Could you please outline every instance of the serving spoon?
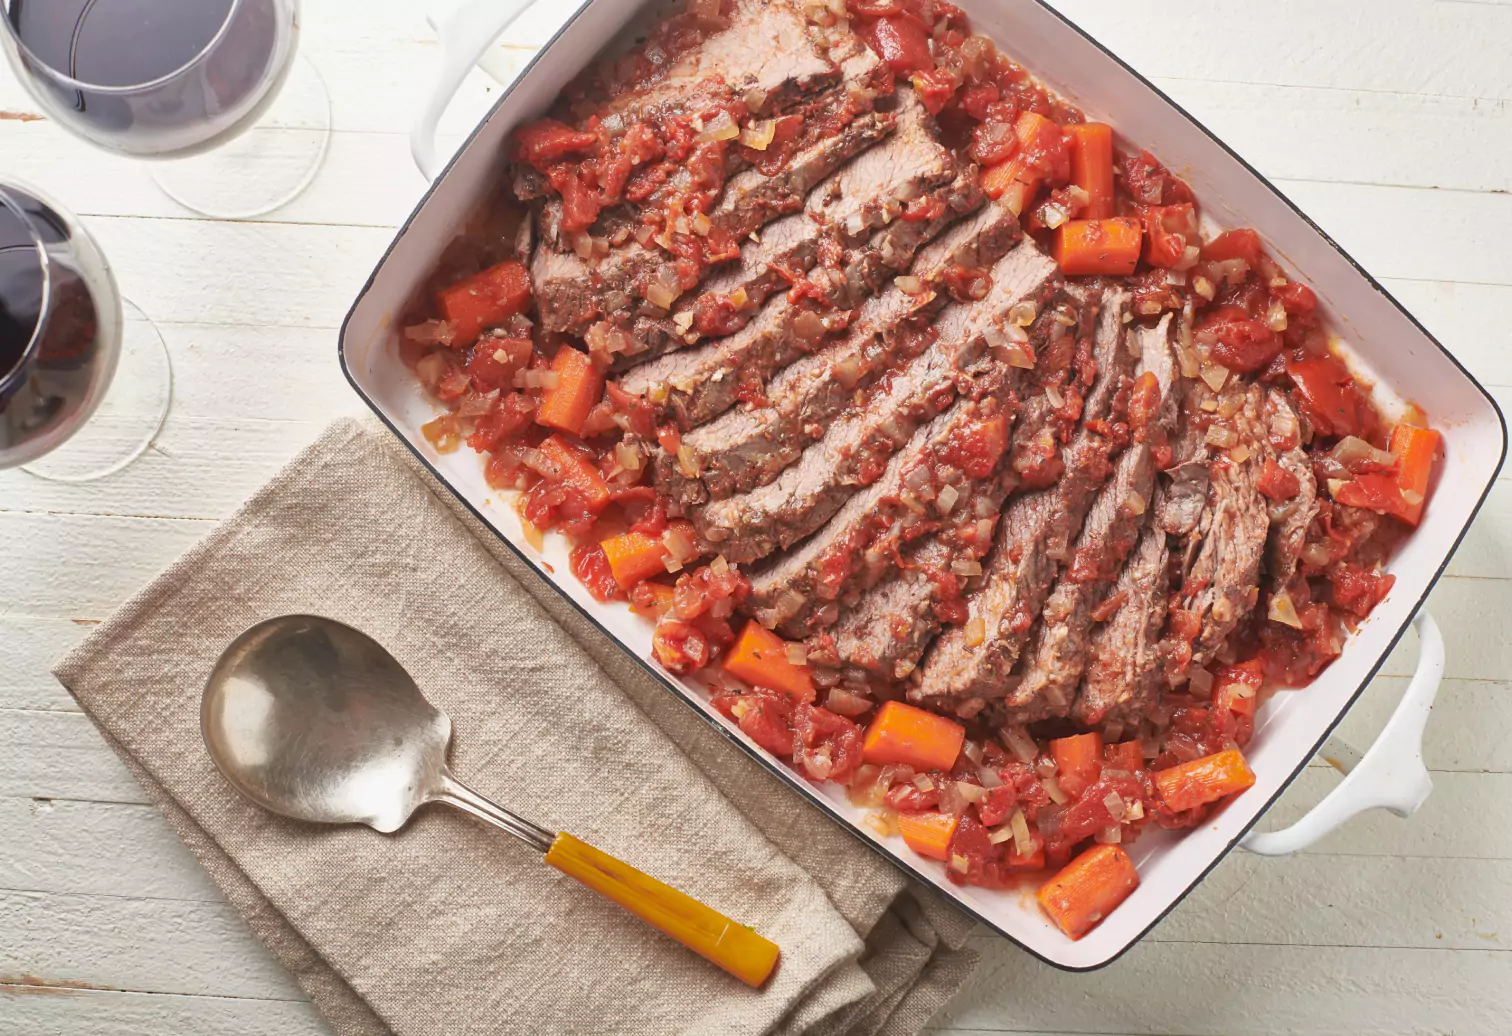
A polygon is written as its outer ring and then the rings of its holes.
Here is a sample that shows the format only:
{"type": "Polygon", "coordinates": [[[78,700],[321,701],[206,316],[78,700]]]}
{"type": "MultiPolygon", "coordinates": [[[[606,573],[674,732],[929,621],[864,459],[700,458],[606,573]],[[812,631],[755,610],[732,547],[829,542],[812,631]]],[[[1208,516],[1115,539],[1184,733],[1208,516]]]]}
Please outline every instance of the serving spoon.
{"type": "Polygon", "coordinates": [[[317,616],[293,615],[266,620],[245,631],[220,656],[205,686],[201,712],[202,733],[210,755],[231,785],[264,808],[295,819],[323,823],[363,823],[384,834],[400,830],[420,806],[433,802],[449,804],[501,829],[545,855],[545,862],[613,901],[754,988],[762,984],[776,965],[780,949],[755,931],[567,833],[554,833],[480,796],[453,778],[446,760],[453,730],[448,716],[430,705],[406,670],[376,641],[350,626],[317,616]]]}

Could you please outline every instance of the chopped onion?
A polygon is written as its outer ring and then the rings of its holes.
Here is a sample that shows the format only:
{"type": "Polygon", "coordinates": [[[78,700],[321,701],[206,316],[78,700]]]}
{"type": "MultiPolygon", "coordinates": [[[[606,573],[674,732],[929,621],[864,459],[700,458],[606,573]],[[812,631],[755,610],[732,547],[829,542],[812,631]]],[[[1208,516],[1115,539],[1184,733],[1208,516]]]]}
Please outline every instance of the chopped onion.
{"type": "Polygon", "coordinates": [[[530,389],[534,388],[551,389],[557,388],[561,378],[557,372],[548,370],[528,370],[523,372],[523,387],[530,389]]]}
{"type": "Polygon", "coordinates": [[[458,410],[459,415],[466,417],[477,417],[484,416],[490,413],[497,407],[501,393],[500,389],[495,389],[487,393],[471,393],[463,401],[458,410]]]}
{"type": "Polygon", "coordinates": [[[1221,425],[1216,424],[1209,427],[1204,440],[1210,445],[1226,449],[1235,446],[1238,442],[1238,435],[1234,430],[1221,425]]]}
{"type": "Polygon", "coordinates": [[[1425,498],[1423,494],[1413,490],[1403,489],[1401,492],[1402,500],[1410,507],[1415,507],[1423,502],[1425,498]]]}
{"type": "Polygon", "coordinates": [[[687,333],[690,329],[695,317],[693,310],[686,310],[673,315],[673,322],[681,333],[687,333]]]}
{"type": "Polygon", "coordinates": [[[1022,809],[1016,809],[1010,820],[1010,825],[1013,835],[1017,852],[1021,856],[1028,856],[1034,852],[1035,846],[1028,827],[1027,819],[1022,809]]]}
{"type": "Polygon", "coordinates": [[[1038,316],[1038,305],[1032,301],[1022,301],[1013,305],[1008,312],[1007,318],[1009,323],[1022,328],[1031,325],[1038,316]]]}
{"type": "Polygon", "coordinates": [[[978,615],[970,618],[964,626],[964,633],[966,642],[969,647],[977,647],[985,641],[985,621],[983,617],[978,615]]]}
{"type": "Polygon", "coordinates": [[[1060,786],[1055,777],[1044,777],[1040,783],[1046,793],[1055,804],[1062,804],[1068,802],[1070,798],[1060,786]]]}
{"type": "Polygon", "coordinates": [[[987,793],[987,789],[975,784],[964,781],[955,781],[953,785],[955,793],[969,804],[977,802],[984,798],[987,793]]]}
{"type": "Polygon", "coordinates": [[[674,558],[681,562],[685,563],[696,559],[699,555],[698,549],[689,537],[676,526],[670,526],[663,535],[662,541],[674,558]]]}
{"type": "Polygon", "coordinates": [[[1173,268],[1177,270],[1184,271],[1190,270],[1199,261],[1201,250],[1197,245],[1187,245],[1184,250],[1182,257],[1173,268]]]}
{"type": "Polygon", "coordinates": [[[982,744],[968,739],[963,743],[962,752],[973,764],[980,764],[982,760],[983,752],[982,744]]]}
{"type": "Polygon", "coordinates": [[[1121,836],[1122,828],[1118,824],[1098,831],[1094,836],[1094,841],[1100,844],[1117,844],[1121,842],[1121,836]]]}
{"type": "Polygon", "coordinates": [[[1135,516],[1143,515],[1147,508],[1147,504],[1137,490],[1131,490],[1123,502],[1125,511],[1128,515],[1135,516]]]}
{"type": "Polygon", "coordinates": [[[1199,274],[1193,277],[1192,282],[1192,287],[1193,291],[1206,300],[1211,302],[1215,297],[1216,293],[1216,289],[1213,283],[1206,277],[1199,274]]]}
{"type": "Polygon", "coordinates": [[[871,709],[874,703],[868,698],[839,687],[834,687],[828,693],[825,705],[829,710],[848,717],[854,718],[863,714],[871,709]]]}
{"type": "Polygon", "coordinates": [[[737,310],[745,310],[751,303],[751,299],[745,287],[741,286],[729,295],[729,300],[732,306],[737,310]]]}
{"type": "Polygon", "coordinates": [[[1033,369],[1035,365],[1035,357],[1027,346],[1019,343],[1014,343],[1007,346],[1005,350],[1005,357],[1010,366],[1021,369],[1033,369]]]}
{"type": "Polygon", "coordinates": [[[1005,746],[1021,763],[1032,764],[1038,756],[1038,747],[1024,726],[1007,726],[1000,731],[1000,738],[1005,746]]]}
{"type": "Polygon", "coordinates": [[[825,327],[818,314],[808,310],[804,310],[795,317],[792,325],[795,334],[806,341],[814,341],[822,337],[826,331],[825,327]]]}
{"type": "Polygon", "coordinates": [[[1068,215],[1058,205],[1046,204],[1042,210],[1042,221],[1047,228],[1053,230],[1067,222],[1068,215]]]}
{"type": "Polygon", "coordinates": [[[950,859],[950,866],[953,871],[962,874],[966,874],[969,870],[969,862],[965,856],[952,853],[950,859]]]}
{"type": "Polygon", "coordinates": [[[1266,315],[1266,325],[1271,331],[1279,333],[1286,330],[1288,326],[1287,314],[1283,305],[1279,299],[1274,299],[1270,302],[1266,315]]]}
{"type": "Polygon", "coordinates": [[[679,572],[684,568],[683,564],[670,554],[663,558],[663,564],[666,571],[670,574],[675,574],[679,572]]]}
{"type": "Polygon", "coordinates": [[[895,277],[894,284],[905,294],[916,296],[923,294],[927,288],[918,277],[910,275],[895,277]]]}
{"type": "Polygon", "coordinates": [[[1340,440],[1329,452],[1329,456],[1341,465],[1353,471],[1360,462],[1365,461],[1384,467],[1395,467],[1397,460],[1393,454],[1376,448],[1366,441],[1356,436],[1350,435],[1340,440]]]}
{"type": "Polygon", "coordinates": [[[1269,602],[1267,614],[1268,619],[1296,629],[1303,629],[1302,623],[1289,594],[1283,591],[1272,595],[1269,602]]]}
{"type": "Polygon", "coordinates": [[[685,477],[695,479],[701,477],[701,470],[700,459],[696,450],[688,444],[684,443],[679,445],[676,454],[680,470],[685,477]]]}
{"type": "Polygon", "coordinates": [[[924,774],[919,774],[913,778],[912,784],[921,792],[926,793],[935,790],[936,785],[932,778],[924,774]]]}
{"type": "Polygon", "coordinates": [[[1122,821],[1127,814],[1127,806],[1124,799],[1116,792],[1110,790],[1105,797],[1103,803],[1115,821],[1122,821]]]}
{"type": "Polygon", "coordinates": [[[755,150],[764,151],[769,147],[775,135],[775,119],[766,119],[751,123],[740,132],[740,143],[755,150]]]}
{"type": "Polygon", "coordinates": [[[987,765],[980,765],[977,771],[980,782],[985,789],[992,790],[1004,785],[1004,781],[996,770],[987,765]]]}
{"type": "Polygon", "coordinates": [[[1233,463],[1240,464],[1247,462],[1252,456],[1251,450],[1245,445],[1241,443],[1228,451],[1229,458],[1233,463]]]}
{"type": "Polygon", "coordinates": [[[1045,388],[1044,393],[1051,406],[1057,410],[1059,410],[1064,407],[1065,403],[1064,397],[1055,385],[1050,385],[1045,388]]]}
{"type": "Polygon", "coordinates": [[[1221,261],[1215,264],[1216,271],[1226,282],[1232,285],[1241,283],[1247,277],[1249,270],[1249,263],[1240,257],[1221,261]]]}
{"type": "Polygon", "coordinates": [[[1063,308],[1052,311],[1051,318],[1054,323],[1062,327],[1073,327],[1077,322],[1076,318],[1067,308],[1063,308]]]}
{"type": "Polygon", "coordinates": [[[1215,392],[1221,391],[1230,374],[1230,370],[1219,363],[1202,363],[1199,369],[1199,374],[1203,381],[1215,392]]]}
{"type": "Polygon", "coordinates": [[[1144,808],[1141,801],[1137,799],[1127,801],[1125,819],[1129,821],[1136,821],[1144,818],[1145,814],[1144,808]]]}
{"type": "Polygon", "coordinates": [[[943,515],[948,515],[954,507],[961,493],[953,486],[946,485],[940,491],[936,503],[939,512],[943,515]]]}
{"type": "Polygon", "coordinates": [[[680,293],[667,288],[659,282],[652,281],[647,284],[644,295],[645,299],[653,305],[662,309],[669,309],[680,293]]]}
{"type": "Polygon", "coordinates": [[[740,136],[740,129],[728,111],[721,110],[713,119],[706,123],[702,131],[694,139],[699,143],[732,139],[740,136]]]}
{"type": "Polygon", "coordinates": [[[1327,480],[1327,486],[1330,496],[1337,497],[1339,492],[1350,480],[1335,479],[1331,478],[1327,480]]]}
{"type": "MultiPolygon", "coordinates": [[[[979,542],[985,543],[990,541],[994,532],[995,520],[991,517],[980,517],[977,522],[976,529],[976,536],[979,542]]],[[[974,503],[983,502],[990,504],[991,502],[982,497],[978,497],[974,503]]]]}
{"type": "Polygon", "coordinates": [[[404,329],[405,339],[421,344],[437,344],[449,346],[453,344],[454,330],[451,324],[444,320],[429,320],[418,324],[409,326],[404,329]]]}
{"type": "Polygon", "coordinates": [[[429,390],[434,391],[439,384],[450,372],[453,366],[452,360],[445,354],[437,352],[432,352],[421,358],[416,365],[416,373],[422,384],[429,390]]]}
{"type": "Polygon", "coordinates": [[[890,810],[868,812],[864,818],[864,822],[869,828],[882,837],[888,837],[899,833],[896,821],[896,813],[890,810]]]}
{"type": "Polygon", "coordinates": [[[713,225],[710,219],[703,212],[699,212],[694,215],[692,222],[692,229],[697,235],[706,237],[709,233],[713,225]]]}
{"type": "Polygon", "coordinates": [[[989,831],[988,839],[991,844],[998,845],[1003,843],[1014,837],[1014,833],[1010,825],[1005,825],[989,831]]]}
{"type": "Polygon", "coordinates": [[[958,576],[969,578],[980,576],[983,571],[980,562],[973,559],[958,559],[952,562],[951,568],[953,573],[958,576]]]}

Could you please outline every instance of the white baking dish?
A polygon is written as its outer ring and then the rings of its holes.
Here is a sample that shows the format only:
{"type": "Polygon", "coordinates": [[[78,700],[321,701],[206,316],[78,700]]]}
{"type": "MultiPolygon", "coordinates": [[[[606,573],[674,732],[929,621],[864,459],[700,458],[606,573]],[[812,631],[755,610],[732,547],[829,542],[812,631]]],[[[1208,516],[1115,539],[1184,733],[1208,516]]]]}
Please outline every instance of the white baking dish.
{"type": "MultiPolygon", "coordinates": [[[[414,137],[416,159],[434,184],[399,233],[348,314],[339,343],[343,367],[356,390],[421,460],[519,555],[679,696],[795,790],[919,879],[931,883],[989,926],[1054,966],[1080,971],[1105,965],[1138,940],[1233,847],[1313,756],[1401,637],[1465,533],[1496,477],[1506,448],[1505,422],[1490,396],[1402,307],[1275,189],[1155,88],[1038,0],[960,0],[977,27],[1058,91],[1179,171],[1195,189],[1207,213],[1221,225],[1257,227],[1285,267],[1317,289],[1361,362],[1385,390],[1394,389],[1422,405],[1445,436],[1447,457],[1423,524],[1390,565],[1397,581],[1389,596],[1321,678],[1303,692],[1281,693],[1264,709],[1248,753],[1258,781],[1202,827],[1177,836],[1150,831],[1132,849],[1143,884],[1107,921],[1078,942],[1069,941],[1042,916],[1029,896],[953,886],[938,865],[872,833],[838,788],[810,785],[750,741],[709,705],[698,686],[667,673],[651,660],[649,625],[622,606],[596,603],[571,575],[563,542],[552,536],[541,554],[528,546],[511,505],[484,483],[480,459],[469,450],[437,456],[418,430],[436,411],[397,356],[398,318],[470,212],[500,187],[506,137],[518,125],[544,112],[564,86],[644,4],[630,0],[579,0],[562,11],[563,28],[517,79],[438,177],[434,152],[435,122],[462,79],[528,0],[472,0],[441,29],[446,65],[414,137]]],[[[1404,815],[1419,806],[1430,786],[1419,752],[1423,724],[1442,669],[1442,643],[1426,615],[1419,620],[1422,663],[1396,715],[1361,763],[1309,817],[1284,833],[1251,836],[1246,847],[1269,854],[1295,851],[1362,809],[1385,807],[1404,815]]]]}

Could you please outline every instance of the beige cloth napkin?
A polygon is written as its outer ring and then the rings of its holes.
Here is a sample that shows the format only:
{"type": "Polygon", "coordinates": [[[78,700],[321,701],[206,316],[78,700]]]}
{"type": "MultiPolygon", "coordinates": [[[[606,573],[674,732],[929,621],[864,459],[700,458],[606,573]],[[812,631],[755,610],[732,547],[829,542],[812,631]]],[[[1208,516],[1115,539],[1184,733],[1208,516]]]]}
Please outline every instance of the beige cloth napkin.
{"type": "Polygon", "coordinates": [[[913,884],[752,762],[634,664],[460,506],[375,421],[339,421],[229,519],[99,628],[55,670],[252,928],[302,985],[340,1036],[447,1036],[477,1033],[915,1033],[961,985],[977,963],[965,944],[971,923],[931,892],[913,884]],[[204,678],[224,644],[256,621],[293,611],[322,614],[355,625],[388,646],[454,724],[453,769],[479,791],[550,827],[572,831],[765,933],[784,950],[780,969],[764,989],[754,992],[551,869],[525,847],[461,814],[437,806],[423,810],[397,835],[297,823],[265,812],[237,796],[218,774],[199,740],[198,701],[204,678]]]}

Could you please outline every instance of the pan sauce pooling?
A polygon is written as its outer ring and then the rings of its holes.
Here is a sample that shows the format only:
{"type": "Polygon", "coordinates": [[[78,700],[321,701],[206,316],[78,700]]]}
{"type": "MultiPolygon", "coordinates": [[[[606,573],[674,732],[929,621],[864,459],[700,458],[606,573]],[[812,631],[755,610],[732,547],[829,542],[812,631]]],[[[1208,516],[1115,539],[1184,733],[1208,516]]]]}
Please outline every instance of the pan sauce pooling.
{"type": "Polygon", "coordinates": [[[719,708],[808,779],[843,782],[877,827],[944,863],[952,881],[997,888],[1061,867],[1038,893],[1045,912],[1073,938],[1088,930],[1138,884],[1124,846],[1146,826],[1188,827],[1254,780],[1241,754],[1269,689],[1309,683],[1392,586],[1380,565],[1421,516],[1439,441],[1418,414],[1392,429],[1332,351],[1315,295],[1272,263],[1253,230],[1202,240],[1192,192],[1147,152],[1124,149],[971,31],[954,6],[925,0],[694,0],[625,55],[604,61],[569,87],[550,116],[515,132],[507,202],[453,247],[406,332],[406,359],[447,412],[424,429],[440,451],[467,445],[484,455],[491,485],[518,490],[527,523],[570,536],[574,572],[599,599],[623,598],[655,625],[655,655],[670,670],[703,675],[719,708]]]}

